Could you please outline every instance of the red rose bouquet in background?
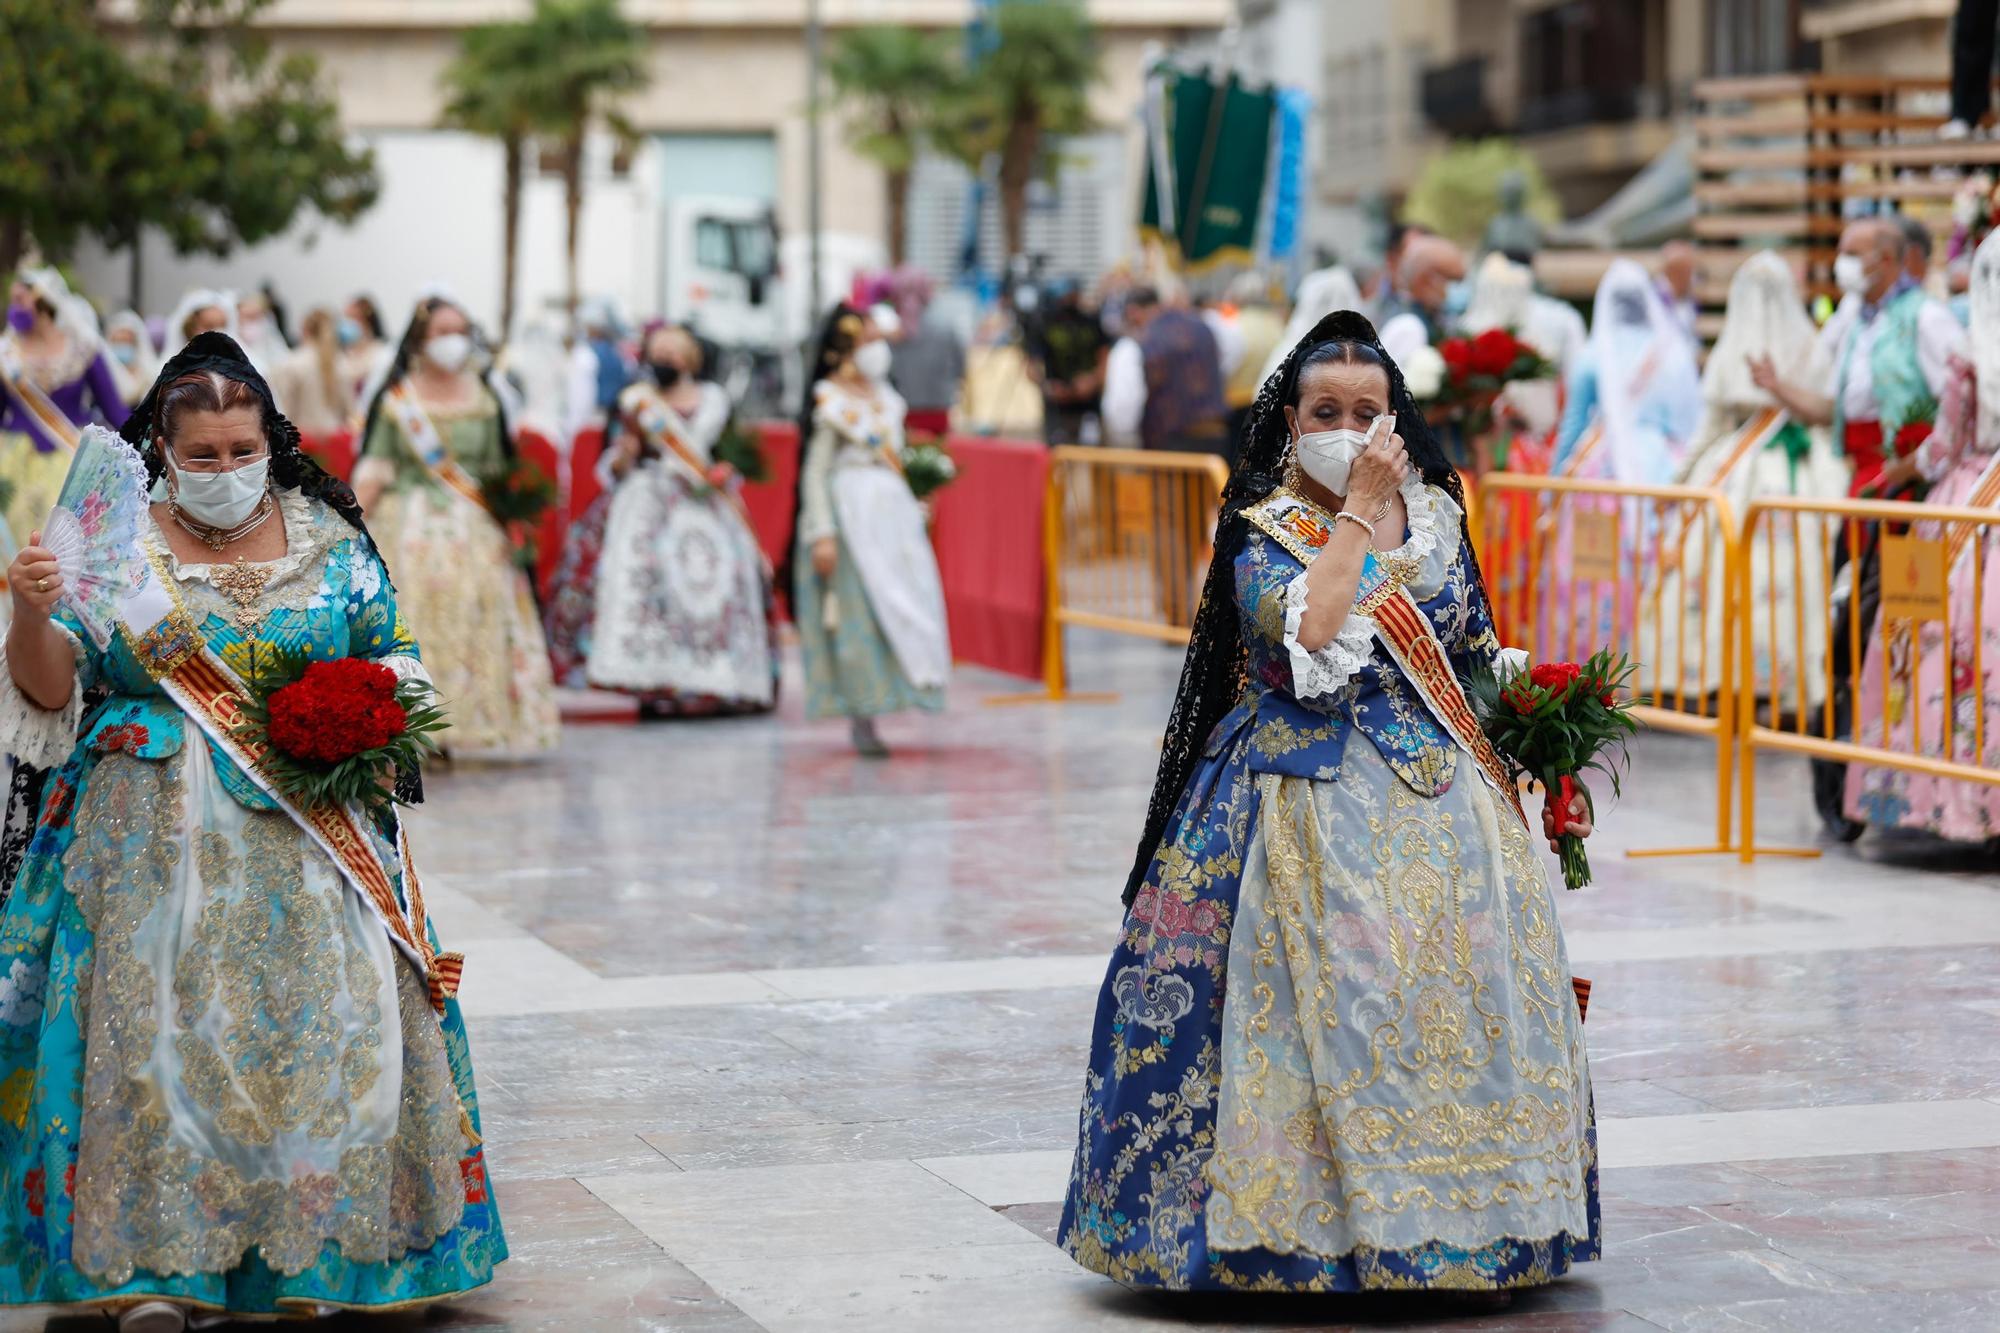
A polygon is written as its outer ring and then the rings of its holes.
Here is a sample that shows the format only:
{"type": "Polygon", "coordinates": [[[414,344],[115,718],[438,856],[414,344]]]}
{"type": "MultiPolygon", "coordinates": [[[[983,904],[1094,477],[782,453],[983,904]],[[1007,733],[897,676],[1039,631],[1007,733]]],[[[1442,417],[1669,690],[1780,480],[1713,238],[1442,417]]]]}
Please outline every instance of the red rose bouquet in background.
{"type": "MultiPolygon", "coordinates": [[[[1640,725],[1617,694],[1637,669],[1628,659],[1604,650],[1579,665],[1572,662],[1546,663],[1503,674],[1475,670],[1467,691],[1484,730],[1497,751],[1543,784],[1545,804],[1555,811],[1555,828],[1566,825],[1571,799],[1581,794],[1594,815],[1594,803],[1580,776],[1592,768],[1608,776],[1615,792],[1620,791],[1620,767],[1626,758],[1625,743],[1640,725]]],[[[1563,833],[1557,841],[1566,888],[1577,889],[1591,882],[1589,865],[1582,838],[1563,833]]]]}
{"type": "Polygon", "coordinates": [[[373,811],[397,799],[383,781],[391,771],[414,767],[439,751],[434,735],[448,725],[431,687],[420,680],[399,680],[393,670],[379,662],[354,657],[318,662],[301,654],[279,653],[268,663],[254,662],[241,732],[246,743],[265,752],[261,768],[281,793],[305,806],[358,804],[373,811]]]}
{"type": "Polygon", "coordinates": [[[1470,434],[1478,435],[1491,428],[1495,400],[1509,382],[1548,378],[1556,373],[1553,363],[1505,329],[1495,328],[1469,338],[1455,337],[1442,340],[1436,347],[1444,365],[1444,374],[1434,401],[1446,420],[1455,422],[1470,434]]]}

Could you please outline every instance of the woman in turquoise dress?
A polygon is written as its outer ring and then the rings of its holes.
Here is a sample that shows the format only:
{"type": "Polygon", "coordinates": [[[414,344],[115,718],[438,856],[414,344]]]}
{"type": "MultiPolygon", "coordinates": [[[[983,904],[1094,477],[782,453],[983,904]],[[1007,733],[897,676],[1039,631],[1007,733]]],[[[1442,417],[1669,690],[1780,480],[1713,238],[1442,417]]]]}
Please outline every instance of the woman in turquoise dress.
{"type": "MultiPolygon", "coordinates": [[[[27,853],[0,919],[0,1303],[87,1304],[119,1314],[122,1329],[172,1333],[192,1318],[400,1308],[481,1287],[508,1253],[485,1170],[470,1057],[456,1001],[435,1002],[418,969],[317,843],[167,695],[121,636],[99,651],[68,608],[52,556],[30,545],[8,571],[15,608],[0,684],[0,740],[28,763],[53,767],[27,853]]],[[[143,540],[148,554],[197,621],[208,648],[243,675],[258,651],[375,658],[407,678],[424,672],[351,492],[312,464],[241,349],[223,333],[203,333],[171,360],[124,430],[168,489],[143,540]]],[[[421,922],[421,906],[385,820],[366,829],[404,912],[421,922]]]]}
{"type": "Polygon", "coordinates": [[[806,679],[807,718],[848,717],[857,752],[878,759],[888,753],[874,725],[877,716],[910,709],[942,711],[951,658],[942,587],[923,509],[902,477],[905,406],[888,382],[889,348],[867,313],[842,303],[829,316],[818,344],[800,424],[802,452],[791,552],[792,603],[806,679]]]}
{"type": "MultiPolygon", "coordinates": [[[[1366,319],[1341,311],[1316,326],[1263,387],[1231,482],[1113,958],[1100,997],[1059,1244],[1082,1265],[1129,1285],[1181,1290],[1330,1291],[1436,1289],[1498,1292],[1552,1280],[1599,1251],[1595,1130],[1579,1009],[1547,876],[1511,772],[1466,720],[1456,678],[1501,653],[1465,528],[1457,479],[1366,319]]],[[[1589,832],[1580,800],[1564,813],[1564,832],[1589,832]]]]}

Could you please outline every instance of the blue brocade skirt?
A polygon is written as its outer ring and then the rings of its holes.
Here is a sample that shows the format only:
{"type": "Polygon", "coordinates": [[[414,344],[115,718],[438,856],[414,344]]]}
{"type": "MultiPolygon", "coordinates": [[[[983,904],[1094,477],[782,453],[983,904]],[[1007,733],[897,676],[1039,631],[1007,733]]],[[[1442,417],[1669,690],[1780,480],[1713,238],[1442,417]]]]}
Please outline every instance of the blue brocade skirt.
{"type": "Polygon", "coordinates": [[[1446,793],[1423,797],[1396,778],[1363,734],[1350,734],[1336,778],[1324,782],[1249,771],[1246,729],[1198,766],[1123,930],[1098,1005],[1075,1158],[1058,1241],[1081,1265],[1129,1285],[1180,1290],[1347,1291],[1390,1289],[1501,1289],[1544,1284],[1600,1253],[1596,1139],[1582,1029],[1549,885],[1534,839],[1466,759],[1446,793]]]}

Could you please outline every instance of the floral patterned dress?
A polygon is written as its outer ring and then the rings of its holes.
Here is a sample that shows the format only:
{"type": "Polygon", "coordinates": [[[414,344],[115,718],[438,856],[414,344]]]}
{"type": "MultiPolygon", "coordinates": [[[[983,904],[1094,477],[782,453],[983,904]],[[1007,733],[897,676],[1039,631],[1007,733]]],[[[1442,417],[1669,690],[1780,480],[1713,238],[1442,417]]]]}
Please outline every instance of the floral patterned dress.
{"type": "Polygon", "coordinates": [[[904,451],[903,404],[893,391],[879,385],[865,398],[827,380],[815,387],[814,427],[802,463],[799,549],[793,575],[795,616],[806,682],[806,717],[869,717],[910,709],[942,711],[950,662],[949,636],[940,579],[922,511],[890,459],[904,451]],[[834,575],[823,581],[812,566],[811,545],[824,537],[835,537],[839,549],[834,575]]]}
{"type": "MultiPolygon", "coordinates": [[[[390,486],[368,518],[399,589],[404,614],[422,642],[440,696],[453,720],[446,742],[454,755],[530,757],[555,748],[559,735],[559,715],[546,645],[526,573],[517,565],[505,531],[482,506],[438,481],[422,462],[393,412],[382,411],[365,441],[357,475],[366,470],[386,477],[390,486]]],[[[493,401],[482,395],[476,407],[452,414],[426,409],[455,461],[474,478],[488,477],[502,466],[502,419],[493,401]]]]}
{"type": "MultiPolygon", "coordinates": [[[[242,1313],[296,1312],[317,1305],[378,1309],[439,1299],[483,1285],[508,1252],[485,1173],[470,1055],[455,1001],[435,1012],[424,983],[320,848],[188,720],[121,642],[101,652],[59,614],[77,648],[78,688],[64,710],[39,709],[0,671],[0,739],[29,762],[53,767],[34,835],[0,922],[0,1303],[80,1303],[155,1295],[242,1313]],[[95,686],[110,697],[84,719],[81,694],[95,686]]],[[[266,565],[179,565],[156,533],[148,539],[215,652],[242,674],[259,651],[378,658],[405,676],[422,672],[381,563],[351,527],[324,505],[291,492],[282,503],[289,553],[266,565]]],[[[376,847],[402,893],[401,861],[382,829],[376,847]]]]}
{"type": "MultiPolygon", "coordinates": [[[[757,540],[730,493],[711,485],[685,461],[655,441],[656,456],[643,458],[610,492],[591,580],[589,616],[566,626],[568,642],[582,647],[582,680],[592,687],[632,695],[650,711],[686,715],[766,711],[775,704],[780,657],[775,597],[757,540]]],[[[630,385],[621,396],[622,407],[645,423],[656,413],[672,413],[681,439],[705,467],[732,409],[726,390],[707,382],[696,410],[683,419],[652,385],[630,385]]],[[[589,555],[587,532],[577,562],[589,555]]]]}
{"type": "MultiPolygon", "coordinates": [[[[65,478],[71,454],[43,429],[37,418],[4,393],[0,393],[0,478],[12,492],[2,516],[13,541],[4,551],[8,556],[44,523],[65,478]]],[[[50,403],[77,427],[94,422],[116,428],[123,424],[128,411],[101,343],[70,334],[61,353],[52,360],[29,359],[10,329],[0,333],[16,350],[0,353],[20,360],[24,374],[47,395],[50,403]]]]}
{"type": "MultiPolygon", "coordinates": [[[[1580,1018],[1550,889],[1534,839],[1508,801],[1442,727],[1358,609],[1317,652],[1299,646],[1306,568],[1331,531],[1330,516],[1283,489],[1248,512],[1253,528],[1234,566],[1250,676],[1241,702],[1214,730],[1125,921],[1100,998],[1060,1244],[1085,1267],[1131,1285],[1176,1289],[1313,1290],[1518,1287],[1547,1282],[1599,1251],[1595,1126],[1580,1018]]],[[[1483,596],[1470,576],[1454,501],[1415,480],[1404,489],[1411,534],[1401,550],[1370,561],[1362,581],[1402,580],[1459,673],[1499,651],[1483,596]]]]}
{"type": "MultiPolygon", "coordinates": [[[[1912,536],[1946,543],[1952,561],[1948,582],[1950,645],[1942,622],[1910,623],[1878,615],[1857,682],[1858,744],[2000,769],[2000,546],[1993,529],[1941,531],[1938,524],[1917,524],[1912,536]],[[1980,544],[1975,577],[1974,543],[1980,544]]],[[[1846,804],[1848,816],[1878,827],[1919,830],[1952,840],[1977,843],[2000,836],[2000,787],[1877,766],[1857,764],[1847,770],[1846,804]]],[[[1920,472],[1932,485],[1927,501],[1942,506],[2000,507],[2000,434],[1981,425],[1979,410],[1977,373],[1971,362],[1954,358],[1934,431],[1915,456],[1920,472]]]]}

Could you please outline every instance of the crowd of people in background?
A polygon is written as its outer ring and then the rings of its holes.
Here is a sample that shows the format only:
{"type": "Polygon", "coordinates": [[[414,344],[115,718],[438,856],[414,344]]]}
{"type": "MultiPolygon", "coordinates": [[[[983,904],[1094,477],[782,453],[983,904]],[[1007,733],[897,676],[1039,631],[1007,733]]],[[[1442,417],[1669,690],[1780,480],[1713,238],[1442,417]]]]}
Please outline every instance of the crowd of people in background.
{"type": "MultiPolygon", "coordinates": [[[[655,321],[635,329],[608,300],[584,301],[571,322],[533,316],[497,346],[449,293],[429,292],[396,335],[367,295],[292,315],[275,291],[190,290],[163,321],[125,309],[104,320],[50,268],[26,268],[14,279],[3,347],[11,391],[0,408],[5,521],[16,541],[46,513],[65,468],[49,418],[117,425],[164,359],[209,329],[230,334],[307,440],[348,435],[358,454],[352,480],[458,708],[456,743],[466,753],[536,754],[555,742],[557,684],[632,695],[646,716],[764,711],[777,700],[779,627],[786,602],[805,642],[809,712],[849,717],[861,752],[883,751],[871,719],[899,707],[937,707],[948,656],[920,524],[869,480],[913,442],[1034,423],[1047,444],[1206,452],[1233,461],[1256,400],[1289,347],[1339,310],[1364,314],[1405,369],[1450,340],[1505,330],[1547,362],[1548,374],[1508,384],[1485,428],[1440,422],[1440,441],[1468,484],[1494,468],[1648,484],[1683,483],[1719,489],[1739,508],[1763,493],[1991,502],[2000,411],[1980,409],[1977,339],[1993,270],[1980,224],[1936,264],[1929,228],[1893,214],[1853,220],[1840,240],[1837,302],[1809,303],[1798,273],[1777,254],[1753,254],[1734,267],[1712,349],[1698,323],[1704,276],[1694,247],[1672,240],[1649,263],[1613,259],[1585,313],[1540,289],[1529,255],[1497,243],[1479,256],[1417,224],[1391,225],[1373,265],[1324,264],[1289,285],[1256,268],[1196,288],[1122,267],[1093,281],[1068,274],[1017,282],[985,317],[913,268],[862,277],[828,320],[794,384],[802,411],[798,538],[776,568],[759,549],[739,493],[744,479],[716,451],[744,415],[699,333],[655,321]],[[567,450],[596,431],[600,498],[570,522],[546,586],[530,586],[505,519],[484,510],[478,485],[513,465],[524,427],[567,450]]],[[[1809,681],[1808,704],[1854,673],[1847,616],[1871,645],[1877,594],[1872,550],[1839,548],[1836,577],[1758,578],[1758,595],[1806,612],[1838,601],[1835,633],[1814,613],[1801,636],[1759,647],[1759,696],[1785,681],[1809,681]]],[[[1720,549],[1690,549],[1653,592],[1679,607],[1641,686],[1706,694],[1718,689],[1720,549]]],[[[1822,811],[1841,833],[1882,822],[1983,839],[2000,833],[2000,805],[1946,799],[1892,774],[1821,771],[1822,811]]]]}

